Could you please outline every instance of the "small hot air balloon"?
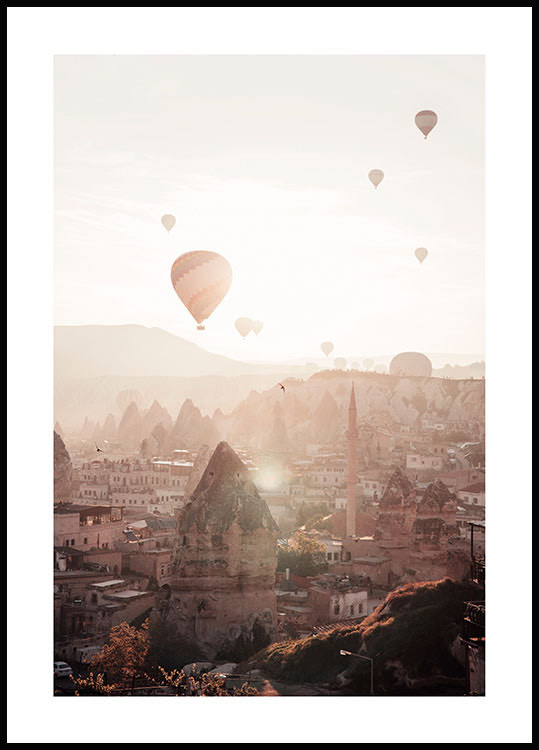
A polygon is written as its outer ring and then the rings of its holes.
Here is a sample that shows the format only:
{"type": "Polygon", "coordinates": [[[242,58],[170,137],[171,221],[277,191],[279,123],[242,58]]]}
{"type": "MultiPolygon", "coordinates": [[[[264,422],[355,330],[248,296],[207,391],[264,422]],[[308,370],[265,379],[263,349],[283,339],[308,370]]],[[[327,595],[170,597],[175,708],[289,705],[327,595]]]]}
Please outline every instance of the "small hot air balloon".
{"type": "Polygon", "coordinates": [[[232,270],[227,260],[217,253],[208,251],[192,251],[181,255],[174,261],[171,271],[172,284],[176,293],[198,324],[196,330],[204,330],[203,321],[207,319],[220,303],[228,292],[232,279],[232,270]]]}
{"type": "Polygon", "coordinates": [[[360,365],[359,364],[359,363],[355,361],[351,363],[351,368],[355,370],[358,370],[360,365]]]}
{"type": "Polygon", "coordinates": [[[258,336],[263,327],[263,323],[261,321],[255,320],[257,321],[253,321],[252,328],[253,332],[258,336]]]}
{"type": "Polygon", "coordinates": [[[437,124],[438,118],[435,112],[428,110],[422,110],[416,114],[415,119],[415,124],[423,134],[425,139],[426,139],[428,135],[435,126],[437,124]]]}
{"type": "Polygon", "coordinates": [[[326,357],[332,352],[334,347],[333,343],[332,343],[328,341],[324,341],[321,345],[321,349],[326,356],[326,357]]]}
{"type": "Polygon", "coordinates": [[[381,183],[384,178],[384,174],[382,170],[378,169],[372,169],[368,174],[369,179],[376,189],[379,184],[381,183]]]}
{"type": "Polygon", "coordinates": [[[238,318],[235,322],[235,326],[240,334],[244,339],[253,329],[253,322],[251,319],[244,317],[238,318]]]}
{"type": "Polygon", "coordinates": [[[428,252],[426,248],[417,248],[415,251],[415,255],[416,257],[419,261],[421,263],[425,260],[428,254],[428,252]]]}
{"type": "Polygon", "coordinates": [[[366,358],[363,362],[364,365],[366,370],[370,370],[372,367],[374,363],[372,359],[366,358]]]}
{"type": "Polygon", "coordinates": [[[344,370],[346,367],[347,363],[346,359],[342,357],[339,357],[334,360],[334,364],[336,369],[344,370]]]}
{"type": "Polygon", "coordinates": [[[171,214],[166,214],[161,217],[161,222],[164,227],[167,231],[168,232],[173,228],[176,222],[176,221],[175,217],[171,214]]]}

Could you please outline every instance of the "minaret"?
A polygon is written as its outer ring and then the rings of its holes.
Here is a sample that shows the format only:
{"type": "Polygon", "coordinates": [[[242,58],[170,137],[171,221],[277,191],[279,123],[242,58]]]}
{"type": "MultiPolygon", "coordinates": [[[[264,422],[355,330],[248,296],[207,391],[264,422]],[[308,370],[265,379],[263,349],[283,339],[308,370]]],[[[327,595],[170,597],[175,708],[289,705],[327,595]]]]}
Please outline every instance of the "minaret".
{"type": "Polygon", "coordinates": [[[348,453],[347,476],[346,482],[347,488],[346,532],[347,538],[356,534],[356,495],[357,473],[357,440],[358,436],[357,423],[357,413],[355,397],[354,385],[352,385],[348,414],[348,429],[346,434],[348,445],[348,453]]]}

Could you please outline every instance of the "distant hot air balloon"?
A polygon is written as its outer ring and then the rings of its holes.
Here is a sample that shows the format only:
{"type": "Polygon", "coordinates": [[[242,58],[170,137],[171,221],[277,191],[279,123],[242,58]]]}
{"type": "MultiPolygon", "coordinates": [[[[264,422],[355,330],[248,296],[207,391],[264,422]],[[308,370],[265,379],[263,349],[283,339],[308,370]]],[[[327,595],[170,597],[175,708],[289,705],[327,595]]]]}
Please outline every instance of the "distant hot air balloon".
{"type": "Polygon", "coordinates": [[[198,324],[196,330],[204,330],[203,321],[209,317],[226,295],[232,282],[232,270],[227,260],[217,253],[208,251],[192,251],[181,255],[174,261],[171,271],[172,284],[176,293],[198,324]]]}
{"type": "Polygon", "coordinates": [[[413,376],[430,377],[432,373],[432,364],[429,358],[424,354],[416,352],[404,352],[395,356],[391,361],[389,370],[392,375],[407,376],[413,376]]]}
{"type": "Polygon", "coordinates": [[[366,370],[370,370],[372,367],[374,363],[375,362],[371,359],[368,358],[363,361],[363,365],[364,364],[366,370]]]}
{"type": "Polygon", "coordinates": [[[384,174],[382,170],[378,169],[372,169],[368,174],[369,179],[376,189],[379,184],[381,183],[384,178],[384,174]]]}
{"type": "Polygon", "coordinates": [[[428,135],[435,126],[437,124],[438,118],[435,112],[428,110],[422,110],[416,114],[415,119],[415,124],[423,134],[426,140],[428,135]]]}
{"type": "Polygon", "coordinates": [[[253,332],[258,336],[263,327],[263,323],[261,321],[255,320],[257,321],[253,321],[252,328],[253,332]]]}
{"type": "Polygon", "coordinates": [[[351,368],[355,370],[358,370],[360,365],[359,364],[359,363],[355,361],[351,363],[351,368]]]}
{"type": "Polygon", "coordinates": [[[173,228],[176,222],[176,221],[175,217],[171,214],[166,214],[161,217],[161,222],[164,227],[167,231],[168,232],[173,228]]]}
{"type": "Polygon", "coordinates": [[[428,255],[428,252],[426,248],[420,247],[422,248],[417,248],[415,251],[415,255],[416,257],[419,261],[421,263],[425,260],[428,255]]]}
{"type": "Polygon", "coordinates": [[[240,334],[244,339],[253,329],[253,322],[251,319],[244,317],[238,318],[235,322],[235,326],[240,334]]]}
{"type": "Polygon", "coordinates": [[[344,357],[339,357],[334,360],[334,362],[335,368],[343,370],[346,369],[347,361],[344,357]]]}
{"type": "Polygon", "coordinates": [[[326,357],[332,352],[334,347],[333,343],[332,343],[328,341],[324,341],[321,345],[321,349],[326,356],[326,357]]]}

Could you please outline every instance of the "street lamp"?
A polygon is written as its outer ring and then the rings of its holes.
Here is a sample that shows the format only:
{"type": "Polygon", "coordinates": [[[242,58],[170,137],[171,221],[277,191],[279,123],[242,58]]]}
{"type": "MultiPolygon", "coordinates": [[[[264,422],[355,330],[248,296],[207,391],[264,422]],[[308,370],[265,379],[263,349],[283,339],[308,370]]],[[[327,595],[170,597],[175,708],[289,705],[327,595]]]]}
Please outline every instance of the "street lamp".
{"type": "Polygon", "coordinates": [[[370,662],[370,694],[374,696],[373,685],[373,659],[369,657],[360,655],[361,654],[355,654],[351,652],[344,650],[340,650],[340,656],[349,656],[366,660],[370,662]]]}

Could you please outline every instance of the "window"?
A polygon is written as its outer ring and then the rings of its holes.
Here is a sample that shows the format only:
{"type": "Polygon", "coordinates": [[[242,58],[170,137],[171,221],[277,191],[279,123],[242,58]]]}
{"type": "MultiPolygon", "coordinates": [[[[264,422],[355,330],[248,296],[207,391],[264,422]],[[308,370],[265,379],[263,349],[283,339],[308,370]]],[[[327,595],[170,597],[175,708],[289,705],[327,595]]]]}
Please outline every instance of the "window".
{"type": "Polygon", "coordinates": [[[327,556],[328,560],[331,560],[331,552],[328,552],[327,556]]]}
{"type": "Polygon", "coordinates": [[[83,544],[86,545],[88,544],[88,539],[86,536],[83,541],[83,544]]]}
{"type": "Polygon", "coordinates": [[[351,605],[350,608],[350,615],[353,615],[354,613],[354,605],[351,605]]]}
{"type": "Polygon", "coordinates": [[[73,538],[71,541],[71,546],[74,546],[75,545],[75,541],[73,538]]]}
{"type": "Polygon", "coordinates": [[[340,613],[340,606],[338,602],[334,605],[334,613],[335,615],[339,615],[340,613]]]}

